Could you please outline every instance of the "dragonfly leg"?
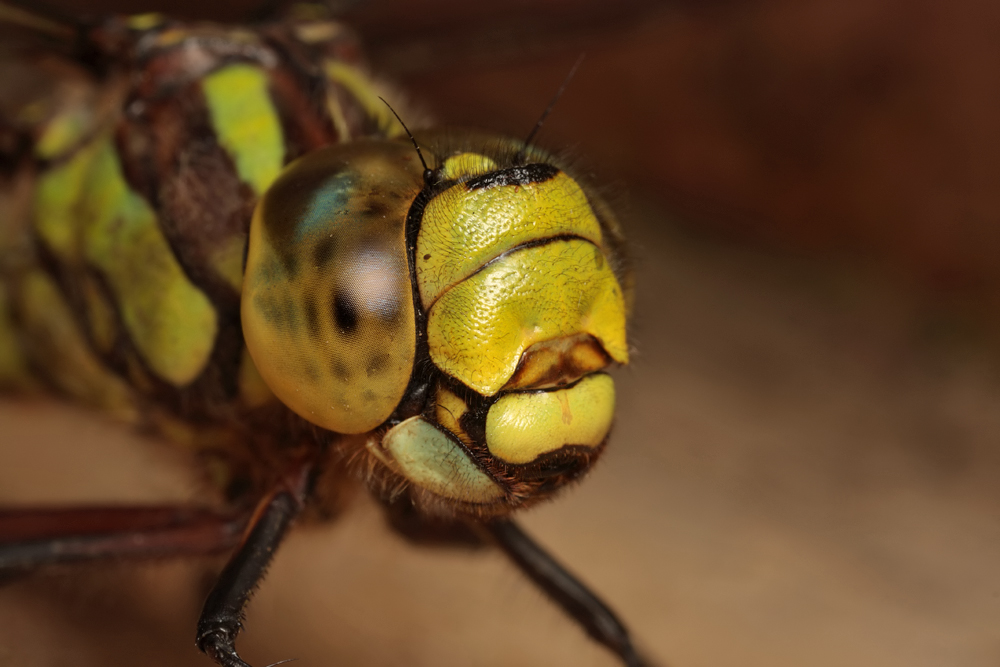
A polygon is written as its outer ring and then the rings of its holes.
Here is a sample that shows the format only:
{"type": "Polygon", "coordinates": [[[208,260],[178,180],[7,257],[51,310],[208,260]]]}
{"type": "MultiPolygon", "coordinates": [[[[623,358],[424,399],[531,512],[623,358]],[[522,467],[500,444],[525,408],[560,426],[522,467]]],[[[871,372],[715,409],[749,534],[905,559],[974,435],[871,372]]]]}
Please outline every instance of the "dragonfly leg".
{"type": "Polygon", "coordinates": [[[633,645],[626,628],[611,610],[590,590],[551,556],[513,521],[502,519],[488,522],[485,527],[500,547],[522,571],[570,616],[583,626],[591,637],[618,655],[627,667],[648,667],[649,663],[642,660],[633,645]]]}
{"type": "Polygon", "coordinates": [[[98,506],[94,507],[64,508],[25,507],[0,509],[0,580],[24,574],[43,566],[114,558],[159,558],[172,556],[215,553],[231,549],[238,542],[247,518],[246,514],[222,513],[207,509],[179,506],[157,506],[135,507],[98,506]]]}
{"type": "Polygon", "coordinates": [[[234,641],[241,630],[245,607],[250,597],[262,579],[275,551],[289,528],[303,508],[309,491],[313,468],[312,463],[302,463],[279,483],[258,505],[235,551],[206,600],[198,623],[196,645],[222,667],[250,667],[238,656],[234,641]]]}

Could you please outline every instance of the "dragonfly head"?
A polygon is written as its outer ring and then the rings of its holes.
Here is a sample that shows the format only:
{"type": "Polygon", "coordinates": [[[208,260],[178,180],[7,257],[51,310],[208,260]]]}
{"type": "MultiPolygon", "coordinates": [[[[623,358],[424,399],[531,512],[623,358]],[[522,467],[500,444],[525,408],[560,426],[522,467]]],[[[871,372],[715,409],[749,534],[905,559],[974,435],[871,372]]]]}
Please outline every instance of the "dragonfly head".
{"type": "Polygon", "coordinates": [[[626,308],[618,228],[604,207],[548,155],[518,142],[470,132],[452,132],[420,137],[434,162],[430,179],[410,147],[402,142],[359,142],[317,151],[290,165],[263,197],[254,216],[243,288],[242,315],[247,346],[261,374],[278,398],[305,419],[337,433],[366,434],[366,448],[382,481],[407,481],[417,497],[481,515],[502,513],[545,497],[587,471],[603,449],[614,416],[614,383],[604,371],[609,365],[627,363],[626,308]]]}

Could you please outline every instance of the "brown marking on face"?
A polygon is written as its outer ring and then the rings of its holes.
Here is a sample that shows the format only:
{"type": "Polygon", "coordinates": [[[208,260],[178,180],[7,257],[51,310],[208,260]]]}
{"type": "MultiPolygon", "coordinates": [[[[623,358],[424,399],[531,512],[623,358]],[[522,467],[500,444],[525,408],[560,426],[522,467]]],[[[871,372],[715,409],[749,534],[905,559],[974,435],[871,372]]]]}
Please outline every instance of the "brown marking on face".
{"type": "Polygon", "coordinates": [[[601,369],[610,364],[611,360],[597,341],[588,334],[580,334],[534,344],[523,353],[515,373],[505,385],[503,389],[536,389],[561,386],[575,381],[587,374],[601,369]]]}

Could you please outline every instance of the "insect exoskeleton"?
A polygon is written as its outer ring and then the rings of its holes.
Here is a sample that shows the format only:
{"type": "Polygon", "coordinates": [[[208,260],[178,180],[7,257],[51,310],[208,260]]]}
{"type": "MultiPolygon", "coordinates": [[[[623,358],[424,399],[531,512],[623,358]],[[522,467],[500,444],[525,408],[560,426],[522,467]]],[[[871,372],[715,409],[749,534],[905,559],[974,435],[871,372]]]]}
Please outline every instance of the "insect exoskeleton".
{"type": "Polygon", "coordinates": [[[316,151],[289,165],[259,201],[252,222],[242,296],[242,322],[247,346],[265,382],[289,408],[316,425],[342,434],[367,434],[364,447],[382,478],[408,482],[415,498],[483,515],[499,514],[544,497],[585,472],[601,452],[614,417],[614,383],[605,368],[628,361],[624,283],[618,272],[620,235],[615,220],[552,156],[519,141],[465,131],[439,131],[418,135],[431,161],[427,172],[412,147],[404,141],[359,141],[316,151]]]}

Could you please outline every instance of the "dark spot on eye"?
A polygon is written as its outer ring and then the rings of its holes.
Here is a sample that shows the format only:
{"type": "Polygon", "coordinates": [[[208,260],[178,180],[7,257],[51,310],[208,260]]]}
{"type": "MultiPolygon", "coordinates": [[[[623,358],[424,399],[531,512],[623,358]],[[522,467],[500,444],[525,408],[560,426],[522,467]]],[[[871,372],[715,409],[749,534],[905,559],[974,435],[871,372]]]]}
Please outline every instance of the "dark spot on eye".
{"type": "Polygon", "coordinates": [[[273,297],[269,296],[256,295],[253,302],[256,309],[264,320],[274,325],[279,325],[283,318],[277,302],[273,297]]]}
{"type": "Polygon", "coordinates": [[[428,260],[431,258],[431,254],[428,253],[423,256],[423,260],[428,260]]]}
{"type": "Polygon", "coordinates": [[[370,356],[366,365],[366,373],[368,377],[380,374],[390,366],[391,358],[387,352],[370,356]]]}
{"type": "Polygon", "coordinates": [[[362,397],[365,401],[370,403],[376,401],[377,397],[375,393],[371,390],[367,390],[362,393],[362,397]]]}
{"type": "Polygon", "coordinates": [[[305,299],[305,311],[307,323],[310,332],[313,337],[318,337],[320,333],[318,314],[317,308],[314,296],[310,295],[305,299]]]}
{"type": "Polygon", "coordinates": [[[380,198],[374,198],[369,201],[363,212],[364,216],[383,217],[389,213],[390,209],[380,198]]]}
{"type": "Polygon", "coordinates": [[[319,372],[317,367],[312,362],[307,362],[305,366],[304,365],[304,370],[306,377],[310,382],[315,383],[319,382],[319,372]]]}
{"type": "Polygon", "coordinates": [[[357,331],[359,317],[357,305],[352,295],[345,292],[337,292],[334,297],[333,308],[333,314],[335,323],[342,334],[349,335],[357,331]]]}
{"type": "Polygon", "coordinates": [[[327,264],[334,255],[336,250],[336,242],[333,236],[329,236],[317,242],[313,250],[313,263],[316,268],[321,268],[327,264]]]}
{"type": "Polygon", "coordinates": [[[283,330],[290,330],[294,329],[296,322],[295,310],[292,304],[281,299],[270,297],[259,297],[255,298],[254,304],[262,317],[272,326],[276,329],[283,330]]]}
{"type": "Polygon", "coordinates": [[[299,266],[297,256],[294,254],[285,254],[281,256],[282,264],[284,267],[289,278],[294,278],[298,271],[299,266]]]}
{"type": "Polygon", "coordinates": [[[301,324],[299,317],[298,310],[296,309],[293,301],[289,300],[283,307],[282,309],[284,313],[285,322],[288,330],[296,331],[301,324]]]}
{"type": "Polygon", "coordinates": [[[333,376],[342,381],[348,381],[351,376],[350,370],[341,358],[337,357],[332,360],[331,365],[331,369],[333,376]]]}

